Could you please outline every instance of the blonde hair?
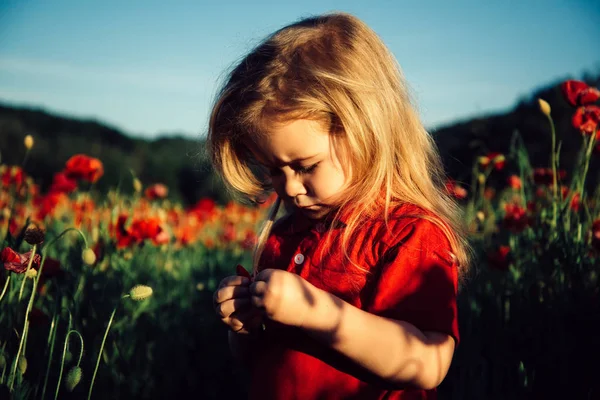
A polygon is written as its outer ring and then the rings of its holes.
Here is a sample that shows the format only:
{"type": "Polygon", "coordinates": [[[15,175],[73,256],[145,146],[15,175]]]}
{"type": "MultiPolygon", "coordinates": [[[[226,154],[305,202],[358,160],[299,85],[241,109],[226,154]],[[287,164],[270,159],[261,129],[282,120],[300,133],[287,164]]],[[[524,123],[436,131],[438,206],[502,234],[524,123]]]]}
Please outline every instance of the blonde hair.
{"type": "MultiPolygon", "coordinates": [[[[351,236],[365,216],[387,215],[392,206],[405,203],[417,205],[428,212],[418,216],[430,220],[440,226],[450,242],[462,278],[469,267],[470,250],[459,207],[445,190],[445,176],[441,159],[434,141],[424,128],[411,102],[406,84],[397,61],[374,31],[356,17],[343,13],[334,13],[301,20],[274,32],[238,63],[229,75],[215,102],[210,118],[207,143],[213,164],[231,190],[254,200],[260,199],[272,189],[269,179],[249,150],[249,145],[267,130],[268,125],[303,118],[320,121],[328,126],[333,143],[342,149],[342,165],[351,165],[350,181],[334,219],[343,211],[348,216],[341,246],[346,249],[351,236]]],[[[277,200],[261,233],[255,252],[255,269],[279,207],[277,200]]]]}

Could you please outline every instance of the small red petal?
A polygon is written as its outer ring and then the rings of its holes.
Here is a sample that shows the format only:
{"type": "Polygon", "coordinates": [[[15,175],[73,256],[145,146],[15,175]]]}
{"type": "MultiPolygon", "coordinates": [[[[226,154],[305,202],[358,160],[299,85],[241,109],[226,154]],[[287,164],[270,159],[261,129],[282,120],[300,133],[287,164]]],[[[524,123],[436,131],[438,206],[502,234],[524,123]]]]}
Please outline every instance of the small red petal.
{"type": "Polygon", "coordinates": [[[241,265],[238,264],[236,267],[236,273],[239,277],[240,276],[248,278],[251,278],[251,276],[249,272],[241,265]]]}

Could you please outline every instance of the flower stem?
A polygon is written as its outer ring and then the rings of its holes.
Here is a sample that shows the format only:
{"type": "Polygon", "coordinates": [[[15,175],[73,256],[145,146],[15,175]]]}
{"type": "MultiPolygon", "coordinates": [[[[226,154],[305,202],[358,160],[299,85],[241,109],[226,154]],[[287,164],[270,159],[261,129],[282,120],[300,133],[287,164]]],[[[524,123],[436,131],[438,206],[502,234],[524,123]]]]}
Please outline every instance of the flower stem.
{"type": "Polygon", "coordinates": [[[58,381],[56,388],[54,400],[58,399],[58,395],[62,378],[66,353],[68,346],[68,341],[72,326],[72,317],[70,313],[69,314],[69,321],[68,326],[67,333],[63,347],[63,351],[61,360],[61,364],[58,381]]]}
{"type": "Polygon", "coordinates": [[[121,300],[130,296],[128,295],[124,295],[119,301],[115,307],[112,313],[107,326],[101,345],[97,361],[91,381],[87,399],[89,400],[91,399],[92,391],[96,376],[98,370],[104,347],[107,337],[109,331],[116,312],[121,300]]]}
{"type": "Polygon", "coordinates": [[[551,116],[549,114],[547,117],[549,121],[551,129],[552,148],[551,149],[551,159],[553,178],[553,211],[552,228],[556,227],[557,221],[558,194],[557,171],[557,167],[556,140],[556,136],[555,127],[551,116]]]}
{"type": "Polygon", "coordinates": [[[585,182],[586,176],[588,171],[592,150],[593,152],[593,147],[595,143],[596,135],[597,133],[595,128],[593,132],[590,137],[587,150],[585,154],[584,169],[581,178],[579,187],[580,201],[583,202],[583,193],[585,182]]]}
{"type": "Polygon", "coordinates": [[[19,293],[18,301],[20,302],[23,292],[25,284],[27,280],[27,273],[30,269],[32,265],[34,259],[37,246],[38,245],[34,244],[31,252],[31,256],[28,263],[27,268],[24,274],[25,274],[22,281],[19,293]]]}
{"type": "Polygon", "coordinates": [[[6,292],[12,275],[11,275],[9,271],[9,273],[5,283],[4,287],[1,294],[0,295],[0,302],[1,302],[6,292]]]}
{"type": "Polygon", "coordinates": [[[41,398],[44,399],[47,386],[50,368],[51,362],[52,361],[55,344],[56,337],[56,333],[58,329],[59,320],[59,316],[55,313],[53,317],[52,324],[50,330],[49,338],[50,352],[48,360],[47,366],[41,398]]]}

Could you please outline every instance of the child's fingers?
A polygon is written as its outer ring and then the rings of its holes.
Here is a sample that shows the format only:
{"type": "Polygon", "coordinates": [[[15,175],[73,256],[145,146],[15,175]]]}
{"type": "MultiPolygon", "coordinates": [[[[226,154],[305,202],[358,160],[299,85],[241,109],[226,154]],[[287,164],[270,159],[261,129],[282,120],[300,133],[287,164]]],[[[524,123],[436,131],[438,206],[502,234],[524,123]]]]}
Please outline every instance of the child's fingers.
{"type": "Polygon", "coordinates": [[[248,286],[227,286],[214,292],[213,297],[213,304],[221,303],[227,300],[238,298],[246,298],[250,296],[250,292],[248,286]]]}
{"type": "Polygon", "coordinates": [[[234,332],[238,332],[243,330],[248,331],[258,328],[261,324],[263,320],[263,316],[261,312],[254,308],[249,308],[234,312],[229,318],[223,319],[223,322],[229,326],[234,332]]]}
{"type": "Polygon", "coordinates": [[[243,308],[243,307],[247,307],[250,303],[250,299],[246,298],[236,298],[215,304],[215,311],[218,316],[222,319],[228,318],[235,312],[243,308]]]}
{"type": "Polygon", "coordinates": [[[220,289],[227,286],[246,286],[250,284],[250,278],[234,275],[225,278],[220,282],[217,288],[218,289],[220,289]]]}
{"type": "Polygon", "coordinates": [[[251,302],[255,307],[263,309],[265,308],[264,301],[264,295],[267,289],[267,283],[263,281],[254,281],[249,287],[249,291],[251,295],[251,302]]]}

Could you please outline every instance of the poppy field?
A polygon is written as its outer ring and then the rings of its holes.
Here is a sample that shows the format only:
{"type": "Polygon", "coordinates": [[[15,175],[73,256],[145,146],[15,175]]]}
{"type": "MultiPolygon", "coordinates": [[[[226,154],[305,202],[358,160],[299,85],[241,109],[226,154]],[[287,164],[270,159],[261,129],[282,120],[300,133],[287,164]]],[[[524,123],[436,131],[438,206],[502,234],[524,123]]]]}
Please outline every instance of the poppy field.
{"type": "MultiPolygon", "coordinates": [[[[271,201],[259,205],[221,204],[204,197],[189,208],[169,200],[169,188],[161,183],[140,181],[132,171],[124,185],[130,185],[132,194],[123,194],[117,187],[102,196],[93,188],[104,174],[102,160],[83,154],[74,154],[44,192],[27,173],[29,151],[20,165],[0,165],[0,399],[175,398],[223,399],[245,395],[246,376],[228,354],[225,330],[212,309],[212,292],[223,277],[235,273],[237,264],[249,267],[256,234],[271,201]]],[[[463,282],[459,296],[460,344],[447,377],[440,387],[440,399],[589,398],[600,398],[597,336],[600,323],[600,185],[590,184],[590,159],[600,157],[598,89],[577,81],[566,81],[561,85],[565,98],[573,108],[572,125],[580,132],[581,150],[575,166],[560,165],[560,142],[552,118],[551,105],[539,98],[539,112],[545,116],[551,144],[546,165],[531,165],[519,135],[514,135],[510,152],[481,154],[472,167],[470,182],[447,181],[446,189],[462,205],[474,253],[472,274],[463,282]],[[500,186],[494,176],[505,170],[516,171],[500,186]]],[[[35,137],[25,136],[22,145],[28,150],[35,146],[35,137]]]]}

